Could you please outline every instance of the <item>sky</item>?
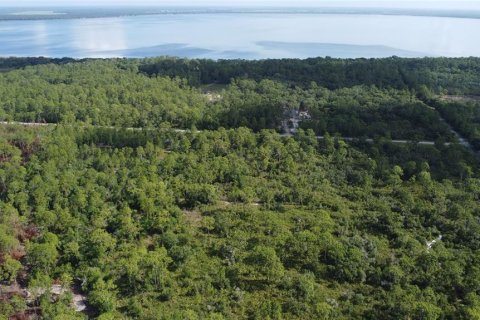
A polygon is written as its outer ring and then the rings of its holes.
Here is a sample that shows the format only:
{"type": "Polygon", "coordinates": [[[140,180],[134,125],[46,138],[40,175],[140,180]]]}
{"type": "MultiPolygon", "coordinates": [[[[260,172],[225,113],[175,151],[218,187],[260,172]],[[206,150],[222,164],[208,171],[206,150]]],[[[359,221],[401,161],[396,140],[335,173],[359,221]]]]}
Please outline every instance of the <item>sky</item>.
{"type": "Polygon", "coordinates": [[[294,7],[305,6],[328,6],[367,7],[386,7],[436,9],[480,9],[480,0],[462,1],[440,0],[426,0],[422,1],[406,0],[389,0],[367,1],[360,0],[342,1],[320,0],[226,0],[179,0],[175,1],[171,0],[0,0],[0,6],[43,6],[47,7],[58,6],[64,7],[69,6],[145,6],[149,5],[162,6],[169,6],[173,5],[178,6],[272,6],[281,7],[290,6],[294,7]]]}

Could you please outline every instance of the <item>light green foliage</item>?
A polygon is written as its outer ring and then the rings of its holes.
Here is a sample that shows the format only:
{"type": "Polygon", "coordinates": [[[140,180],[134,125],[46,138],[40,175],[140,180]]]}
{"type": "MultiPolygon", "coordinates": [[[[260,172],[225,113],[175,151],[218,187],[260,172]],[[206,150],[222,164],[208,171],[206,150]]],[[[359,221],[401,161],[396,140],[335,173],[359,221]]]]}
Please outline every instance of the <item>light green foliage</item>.
{"type": "Polygon", "coordinates": [[[51,233],[46,233],[40,242],[36,243],[27,243],[27,246],[26,246],[29,264],[33,266],[36,270],[42,271],[47,274],[56,263],[59,255],[57,249],[59,242],[58,238],[55,234],[51,233]]]}
{"type": "MultiPolygon", "coordinates": [[[[52,162],[63,161],[54,150],[61,147],[54,138],[61,134],[66,145],[98,131],[73,132],[61,126],[43,138],[45,148],[25,165],[27,174],[36,178],[21,180],[28,195],[32,221],[42,227],[40,234],[27,242],[26,264],[30,268],[29,285],[52,318],[74,316],[59,302],[47,308],[48,289],[54,279],[63,279],[65,283],[81,279],[90,306],[102,317],[122,316],[143,319],[160,318],[212,318],[305,319],[422,317],[429,319],[444,315],[474,314],[476,307],[460,308],[450,306],[445,301],[458,295],[449,288],[458,287],[467,293],[475,291],[479,273],[468,260],[477,246],[478,223],[473,217],[480,188],[475,178],[439,182],[435,176],[441,173],[437,166],[428,166],[420,160],[415,166],[407,165],[409,160],[393,166],[378,156],[375,160],[338,139],[317,142],[301,132],[298,137],[285,139],[270,131],[254,134],[246,129],[203,132],[192,134],[164,132],[151,137],[151,142],[140,147],[100,148],[96,146],[78,143],[67,165],[51,167],[52,162]],[[248,192],[248,201],[231,196],[233,190],[248,192]],[[426,242],[436,238],[441,233],[444,238],[427,251],[426,242]],[[56,219],[47,218],[47,212],[54,212],[56,219]]],[[[140,140],[144,139],[137,132],[131,132],[129,141],[140,140]]],[[[11,221],[17,221],[15,210],[9,209],[11,221]]]]}
{"type": "Polygon", "coordinates": [[[100,279],[93,285],[92,289],[89,294],[88,299],[89,303],[93,306],[98,309],[100,313],[106,313],[114,311],[117,303],[115,293],[115,285],[110,281],[105,282],[105,281],[100,279]]]}
{"type": "Polygon", "coordinates": [[[252,276],[261,280],[265,279],[266,281],[270,282],[274,282],[279,281],[284,274],[284,268],[280,260],[276,254],[274,248],[262,246],[258,246],[253,249],[253,251],[247,258],[248,264],[252,265],[255,268],[249,272],[248,276],[252,276]]]}
{"type": "Polygon", "coordinates": [[[76,120],[101,125],[114,125],[128,127],[155,126],[166,121],[176,126],[189,127],[198,120],[205,102],[201,95],[193,90],[185,89],[182,80],[172,80],[165,78],[150,78],[123,68],[115,62],[89,61],[79,64],[75,63],[64,66],[46,65],[28,68],[0,74],[0,92],[2,109],[6,117],[20,121],[72,122],[76,120]]]}
{"type": "Polygon", "coordinates": [[[5,255],[2,260],[2,262],[0,265],[0,277],[1,281],[11,282],[15,281],[18,272],[21,270],[22,266],[20,262],[12,258],[8,255],[5,255]]]}
{"type": "Polygon", "coordinates": [[[4,224],[0,224],[0,252],[7,252],[11,250],[17,246],[18,245],[18,241],[15,237],[11,235],[12,231],[10,227],[4,224]]]}
{"type": "MultiPolygon", "coordinates": [[[[290,69],[291,82],[279,82],[286,71],[278,61],[270,61],[273,77],[259,76],[253,66],[251,79],[242,73],[229,85],[222,87],[222,100],[208,102],[199,91],[186,85],[214,73],[188,74],[187,80],[151,77],[137,72],[137,67],[156,61],[106,60],[30,67],[0,74],[0,105],[4,116],[20,120],[45,120],[64,123],[49,128],[0,127],[0,273],[2,285],[26,282],[33,300],[7,298],[0,305],[0,319],[30,308],[40,308],[43,319],[83,319],[87,316],[71,309],[71,292],[57,296],[51,293],[53,284],[81,287],[93,318],[105,319],[478,319],[480,278],[479,165],[474,156],[460,146],[391,144],[387,135],[450,139],[434,110],[429,109],[426,100],[441,90],[430,82],[451,83],[443,69],[443,59],[432,66],[431,79],[413,80],[411,71],[410,60],[355,61],[323,61],[313,59],[307,69],[290,69]],[[286,109],[302,107],[311,111],[312,121],[290,138],[274,132],[286,109]],[[318,141],[313,130],[382,136],[372,142],[350,142],[328,134],[318,141]],[[156,127],[162,130],[136,130],[84,125],[90,123],[101,125],[156,127]],[[389,70],[388,75],[376,71],[380,78],[367,78],[369,67],[381,65],[389,70]],[[194,125],[203,130],[182,132],[167,129],[172,126],[187,128],[194,125]],[[349,74],[336,72],[349,65],[349,74]],[[313,71],[321,61],[322,70],[313,71]]],[[[216,69],[218,82],[245,63],[217,62],[219,66],[231,66],[230,71],[216,69]]],[[[182,64],[165,58],[165,74],[182,64]]],[[[186,69],[209,66],[211,62],[189,61],[186,69]]],[[[264,62],[250,62],[254,66],[265,66],[264,62]]]]}

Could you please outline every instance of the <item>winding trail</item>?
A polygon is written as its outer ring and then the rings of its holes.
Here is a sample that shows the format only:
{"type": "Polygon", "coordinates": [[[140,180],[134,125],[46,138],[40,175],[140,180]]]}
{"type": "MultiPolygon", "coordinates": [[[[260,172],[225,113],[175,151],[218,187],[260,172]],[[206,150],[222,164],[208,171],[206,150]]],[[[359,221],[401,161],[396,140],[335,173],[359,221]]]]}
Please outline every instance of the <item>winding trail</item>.
{"type": "MultiPolygon", "coordinates": [[[[389,142],[397,144],[409,144],[413,143],[421,145],[435,145],[435,141],[418,141],[399,139],[395,139],[393,140],[388,140],[389,142]]],[[[362,141],[372,143],[376,142],[375,141],[375,140],[371,138],[365,138],[365,139],[354,137],[345,137],[341,136],[340,138],[343,140],[348,141],[362,141]]],[[[281,133],[280,136],[285,137],[294,137],[294,135],[293,134],[285,133],[281,133]]],[[[324,140],[326,136],[323,136],[320,135],[315,137],[320,140],[324,140]]],[[[446,142],[442,145],[448,146],[456,143],[452,142],[446,142]]],[[[331,136],[331,138],[336,138],[333,136],[331,136]]]]}

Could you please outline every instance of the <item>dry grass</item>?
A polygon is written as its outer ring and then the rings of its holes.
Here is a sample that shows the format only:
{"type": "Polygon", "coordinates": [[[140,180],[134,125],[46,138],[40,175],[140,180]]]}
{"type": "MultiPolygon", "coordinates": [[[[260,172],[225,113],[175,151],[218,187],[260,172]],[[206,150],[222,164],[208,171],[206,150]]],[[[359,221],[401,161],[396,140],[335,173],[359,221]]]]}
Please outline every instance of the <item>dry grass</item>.
{"type": "Polygon", "coordinates": [[[442,95],[444,96],[440,96],[440,100],[444,101],[453,102],[480,102],[480,96],[465,95],[459,96],[461,95],[442,95]]]}
{"type": "Polygon", "coordinates": [[[198,211],[192,211],[184,210],[183,213],[184,211],[185,218],[187,222],[196,227],[201,227],[201,223],[203,218],[200,212],[198,211]]]}

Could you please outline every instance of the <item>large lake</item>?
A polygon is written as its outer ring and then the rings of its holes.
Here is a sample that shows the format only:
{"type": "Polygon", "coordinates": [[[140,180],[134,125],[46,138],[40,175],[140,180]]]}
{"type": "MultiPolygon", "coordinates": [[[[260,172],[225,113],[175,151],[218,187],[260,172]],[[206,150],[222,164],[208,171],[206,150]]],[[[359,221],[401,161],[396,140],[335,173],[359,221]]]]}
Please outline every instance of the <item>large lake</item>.
{"type": "Polygon", "coordinates": [[[18,20],[0,21],[0,56],[103,57],[138,57],[166,55],[187,57],[259,59],[264,58],[301,58],[319,56],[327,56],[344,58],[365,57],[382,57],[395,55],[405,57],[434,56],[480,56],[480,19],[436,17],[338,14],[231,13],[168,14],[86,19],[18,20]]]}

